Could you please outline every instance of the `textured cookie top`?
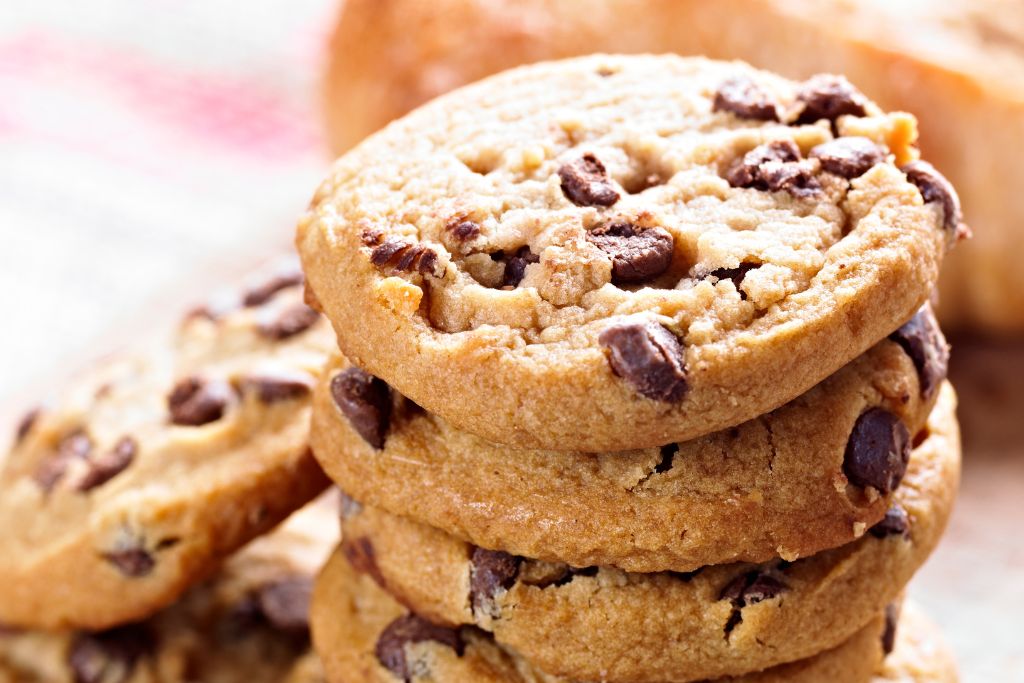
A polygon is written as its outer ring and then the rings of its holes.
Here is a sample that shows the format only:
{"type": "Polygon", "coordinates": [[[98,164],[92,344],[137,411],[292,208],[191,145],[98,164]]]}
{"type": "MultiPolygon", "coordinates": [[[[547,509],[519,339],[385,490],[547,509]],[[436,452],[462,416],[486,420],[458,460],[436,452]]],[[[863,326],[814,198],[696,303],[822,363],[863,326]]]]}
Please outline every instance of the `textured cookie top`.
{"type": "Polygon", "coordinates": [[[927,165],[914,159],[915,122],[908,114],[884,114],[843,78],[822,76],[797,84],[739,64],[670,57],[594,57],[519,68],[440,98],[376,135],[338,162],[298,228],[298,244],[314,296],[335,325],[343,352],[420,404],[465,429],[505,444],[612,451],[680,440],[743,421],[793,398],[906,321],[928,296],[946,246],[955,241],[960,221],[955,192],[927,165]]]}
{"type": "Polygon", "coordinates": [[[99,628],[147,616],[172,601],[225,556],[274,525],[321,490],[327,483],[307,450],[311,391],[333,339],[326,322],[302,303],[301,276],[293,267],[288,273],[274,272],[232,301],[195,311],[185,320],[174,342],[133,357],[114,358],[72,383],[53,405],[30,413],[21,424],[0,477],[0,623],[48,629],[67,626],[99,628]]]}
{"type": "Polygon", "coordinates": [[[314,576],[338,540],[337,497],[327,496],[296,514],[270,535],[260,538],[229,559],[214,577],[191,589],[180,601],[149,620],[96,633],[70,632],[11,631],[0,634],[0,681],[15,683],[191,683],[280,683],[289,675],[289,681],[315,681],[317,661],[309,656],[308,615],[314,576]]]}

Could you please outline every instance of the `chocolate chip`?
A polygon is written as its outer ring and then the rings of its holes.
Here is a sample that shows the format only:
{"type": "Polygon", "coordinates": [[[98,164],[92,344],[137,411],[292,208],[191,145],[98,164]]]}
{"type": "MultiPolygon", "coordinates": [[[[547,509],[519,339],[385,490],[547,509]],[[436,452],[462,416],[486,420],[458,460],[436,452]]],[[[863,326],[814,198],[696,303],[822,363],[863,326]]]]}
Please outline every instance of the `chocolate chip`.
{"type": "Polygon", "coordinates": [[[309,611],[314,581],[309,577],[289,577],[264,586],[259,592],[259,605],[261,611],[271,625],[282,631],[303,633],[309,630],[309,611]]]}
{"type": "Polygon", "coordinates": [[[356,367],[350,367],[335,376],[331,382],[331,392],[334,402],[356,431],[364,440],[376,449],[383,448],[390,421],[392,407],[390,389],[386,383],[356,367]]]}
{"type": "Polygon", "coordinates": [[[447,229],[458,241],[469,241],[474,239],[481,234],[481,226],[474,221],[466,219],[455,221],[447,225],[447,229]]]}
{"type": "Polygon", "coordinates": [[[221,419],[233,397],[233,391],[227,383],[216,380],[206,380],[195,375],[179,381],[168,396],[168,406],[172,423],[181,426],[201,426],[221,419]]]}
{"type": "Polygon", "coordinates": [[[909,519],[905,510],[900,505],[895,505],[888,510],[882,520],[877,523],[870,529],[870,533],[877,538],[885,538],[889,536],[899,535],[906,536],[909,530],[909,519]]]}
{"type": "Polygon", "coordinates": [[[439,262],[437,252],[431,247],[399,238],[390,238],[373,248],[370,258],[371,262],[380,269],[391,268],[393,272],[404,273],[418,272],[423,275],[431,275],[435,277],[440,277],[444,274],[439,262]]]}
{"type": "Polygon", "coordinates": [[[374,228],[366,228],[361,233],[360,237],[363,244],[368,247],[372,247],[381,244],[384,240],[384,233],[380,229],[374,228]]]}
{"type": "Polygon", "coordinates": [[[375,653],[380,664],[406,683],[411,680],[412,670],[406,657],[406,645],[429,641],[436,642],[453,649],[460,657],[463,652],[464,644],[458,631],[448,627],[436,625],[413,614],[409,614],[392,621],[380,635],[376,644],[375,653]]]}
{"type": "Polygon", "coordinates": [[[673,466],[675,457],[679,449],[677,444],[669,444],[660,448],[660,459],[654,470],[655,473],[664,473],[670,471],[673,466]]]}
{"type": "Polygon", "coordinates": [[[943,207],[943,229],[955,235],[960,228],[962,221],[962,215],[960,202],[957,192],[949,181],[929,163],[919,159],[900,168],[907,176],[908,181],[917,186],[925,203],[937,202],[943,207]]]}
{"type": "Polygon", "coordinates": [[[905,424],[895,415],[882,408],[874,407],[863,413],[857,420],[847,443],[843,466],[843,470],[850,482],[857,487],[872,487],[885,494],[890,493],[899,485],[906,471],[910,453],[910,434],[905,424]]]}
{"type": "Polygon", "coordinates": [[[885,609],[885,626],[881,640],[884,655],[889,656],[895,649],[898,623],[900,615],[900,606],[897,604],[890,604],[885,609]]]}
{"type": "Polygon", "coordinates": [[[825,118],[833,123],[842,115],[865,116],[868,99],[843,76],[827,74],[820,74],[807,79],[798,92],[796,99],[804,106],[795,123],[800,124],[809,124],[825,118]]]}
{"type": "MultiPolygon", "coordinates": [[[[525,272],[528,265],[539,262],[539,257],[530,250],[529,246],[523,246],[518,249],[512,257],[508,258],[503,276],[502,286],[513,288],[517,287],[525,276],[525,272]]],[[[491,257],[498,256],[503,258],[503,254],[500,255],[496,254],[491,257]]]]}
{"type": "Polygon", "coordinates": [[[299,334],[309,329],[319,320],[319,313],[304,303],[297,302],[280,311],[269,311],[259,322],[257,328],[258,332],[265,337],[277,341],[283,340],[299,334]]]}
{"type": "Polygon", "coordinates": [[[616,283],[631,283],[642,282],[663,273],[671,263],[674,247],[674,239],[671,233],[659,227],[641,228],[626,222],[615,222],[597,228],[588,234],[587,239],[612,258],[612,281],[616,283]]]}
{"type": "Polygon", "coordinates": [[[762,264],[756,263],[741,263],[737,268],[723,268],[710,271],[705,277],[714,277],[719,281],[727,279],[732,281],[742,300],[746,300],[748,295],[740,288],[748,272],[758,268],[762,264]]]}
{"type": "Polygon", "coordinates": [[[152,571],[156,564],[156,560],[150,552],[140,547],[130,547],[117,550],[103,555],[104,559],[115,567],[124,576],[132,578],[139,578],[149,575],[152,571]]]}
{"type": "Polygon", "coordinates": [[[749,606],[776,597],[788,589],[788,585],[780,578],[765,570],[758,569],[739,576],[724,587],[718,600],[729,600],[738,608],[749,606]]]}
{"type": "Polygon", "coordinates": [[[567,199],[578,206],[597,206],[608,207],[616,203],[620,197],[619,192],[612,185],[606,169],[602,162],[593,153],[588,153],[575,160],[565,164],[558,170],[562,190],[567,199]]]}
{"type": "Polygon", "coordinates": [[[664,402],[680,402],[688,390],[684,357],[685,352],[678,338],[664,326],[651,321],[623,323],[606,328],[598,338],[599,344],[609,352],[609,362],[614,373],[633,386],[639,394],[651,399],[664,402]]]}
{"type": "Polygon", "coordinates": [[[861,176],[871,168],[885,159],[885,150],[868,138],[857,136],[840,137],[818,145],[811,149],[808,157],[819,160],[823,169],[827,172],[850,179],[861,176]]]}
{"type": "Polygon", "coordinates": [[[18,422],[15,433],[15,444],[19,443],[25,439],[41,416],[43,412],[42,408],[36,407],[24,414],[22,418],[18,422]]]}
{"type": "Polygon", "coordinates": [[[918,374],[922,393],[925,398],[931,399],[947,375],[949,356],[949,348],[930,306],[926,305],[917,312],[914,317],[891,335],[890,339],[898,343],[906,352],[914,364],[918,374]]]}
{"type": "Polygon", "coordinates": [[[749,77],[739,76],[728,80],[721,84],[715,95],[713,103],[713,112],[725,111],[733,113],[742,118],[766,121],[775,121],[779,119],[777,104],[769,93],[749,77]]]}
{"type": "Polygon", "coordinates": [[[485,613],[497,618],[494,600],[499,591],[510,589],[514,584],[519,573],[521,559],[505,552],[489,550],[477,547],[473,551],[471,560],[470,597],[474,613],[485,613]]]}
{"type": "Polygon", "coordinates": [[[788,140],[779,140],[763,144],[748,152],[725,176],[732,187],[752,188],[767,191],[785,191],[796,197],[811,197],[821,192],[821,186],[814,174],[816,168],[814,162],[801,160],[799,147],[793,142],[788,140]]]}
{"type": "Polygon", "coordinates": [[[352,568],[358,572],[370,576],[380,587],[386,587],[386,581],[376,561],[375,551],[371,540],[365,537],[351,539],[346,535],[343,539],[341,549],[352,568]]]}
{"type": "Polygon", "coordinates": [[[79,460],[87,460],[92,451],[93,444],[89,436],[83,430],[76,430],[63,437],[59,443],[55,452],[51,454],[40,462],[33,474],[33,479],[45,493],[50,493],[63,477],[72,463],[79,460]]]}
{"type": "Polygon", "coordinates": [[[302,271],[298,264],[288,264],[290,265],[275,272],[263,281],[251,287],[242,294],[242,304],[247,307],[253,307],[260,306],[267,302],[282,290],[303,284],[304,278],[302,271]]]}
{"type": "Polygon", "coordinates": [[[131,678],[139,659],[155,651],[155,642],[152,634],[143,625],[130,625],[95,634],[80,634],[73,641],[68,652],[68,661],[75,683],[127,683],[131,678]]]}
{"type": "Polygon", "coordinates": [[[86,492],[103,485],[125,470],[133,461],[137,453],[138,447],[134,439],[126,436],[120,439],[113,449],[99,457],[89,460],[87,471],[78,483],[76,489],[80,492],[86,492]]]}
{"type": "Polygon", "coordinates": [[[241,382],[244,391],[252,391],[262,403],[268,404],[304,398],[311,392],[313,384],[312,378],[303,373],[265,372],[258,375],[254,375],[244,378],[241,382]]]}

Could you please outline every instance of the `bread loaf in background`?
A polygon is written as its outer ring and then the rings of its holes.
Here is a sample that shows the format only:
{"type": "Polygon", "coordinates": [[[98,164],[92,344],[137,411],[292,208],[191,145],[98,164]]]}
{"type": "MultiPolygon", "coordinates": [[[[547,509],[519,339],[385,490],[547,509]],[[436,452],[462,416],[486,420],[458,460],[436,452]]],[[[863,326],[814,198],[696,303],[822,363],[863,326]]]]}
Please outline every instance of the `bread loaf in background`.
{"type": "Polygon", "coordinates": [[[335,154],[342,152],[394,118],[445,91],[519,64],[597,52],[702,54],[717,58],[738,58],[797,79],[819,72],[843,73],[884,107],[912,111],[920,121],[922,151],[958,188],[975,239],[961,245],[947,262],[941,288],[940,313],[947,328],[998,334],[1024,334],[1024,271],[1018,251],[1024,240],[1024,1],[1010,0],[695,0],[346,0],[332,41],[323,90],[328,138],[335,154]]]}

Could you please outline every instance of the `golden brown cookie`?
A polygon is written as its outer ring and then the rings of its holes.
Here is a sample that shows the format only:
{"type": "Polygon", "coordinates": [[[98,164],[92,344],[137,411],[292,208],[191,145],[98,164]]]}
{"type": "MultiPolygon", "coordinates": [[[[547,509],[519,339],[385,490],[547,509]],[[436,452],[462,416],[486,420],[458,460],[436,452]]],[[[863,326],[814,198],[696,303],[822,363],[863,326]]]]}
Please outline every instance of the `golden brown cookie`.
{"type": "Polygon", "coordinates": [[[310,653],[308,630],[309,605],[314,577],[338,540],[336,496],[326,496],[294,515],[279,528],[233,555],[213,577],[192,589],[177,603],[148,620],[96,633],[70,632],[10,631],[0,634],[0,683],[274,683],[316,683],[320,660],[310,653]]]}
{"type": "MultiPolygon", "coordinates": [[[[890,340],[883,341],[825,381],[783,407],[734,428],[669,447],[600,454],[546,451],[513,451],[457,430],[336,357],[325,371],[314,398],[312,445],[326,472],[354,498],[438,528],[480,546],[505,549],[514,554],[582,566],[615,566],[634,573],[667,570],[688,571],[707,565],[739,561],[762,562],[779,556],[791,560],[854,541],[884,516],[905,466],[911,440],[924,426],[946,368],[946,345],[929,312],[924,310],[890,340]],[[430,495],[409,495],[412,485],[430,495]]],[[[952,411],[952,394],[947,394],[938,419],[952,411]]]]}
{"type": "Polygon", "coordinates": [[[516,69],[445,96],[387,128],[338,161],[300,223],[296,240],[314,299],[332,321],[345,355],[451,425],[497,442],[522,447],[599,451],[655,446],[693,438],[743,422],[794,399],[910,319],[932,291],[944,253],[959,235],[959,204],[951,187],[931,166],[915,159],[913,118],[883,112],[844,79],[827,76],[796,84],[738,63],[664,57],[595,56],[516,69]]]}
{"type": "Polygon", "coordinates": [[[954,656],[937,628],[914,603],[906,602],[902,607],[895,630],[895,637],[889,636],[893,650],[886,658],[883,666],[873,679],[871,683],[958,683],[959,677],[954,656]]]}
{"type": "Polygon", "coordinates": [[[659,681],[688,681],[747,673],[803,659],[841,644],[901,593],[907,582],[931,553],[944,529],[959,480],[959,448],[957,427],[950,400],[930,422],[924,441],[915,449],[907,475],[886,518],[855,543],[795,561],[710,566],[690,573],[632,574],[609,568],[578,568],[477,548],[435,529],[368,507],[349,505],[343,524],[343,552],[354,568],[374,578],[414,612],[440,624],[477,626],[545,672],[574,679],[655,683],[659,681]]]}
{"type": "Polygon", "coordinates": [[[288,272],[274,272],[242,293],[232,306],[219,305],[190,314],[173,343],[130,357],[114,358],[72,383],[52,406],[32,413],[22,422],[0,477],[0,623],[21,627],[102,629],[146,617],[175,601],[187,588],[211,573],[221,560],[313,498],[328,484],[308,449],[311,390],[334,339],[328,325],[302,302],[301,275],[294,267],[288,272]]]}

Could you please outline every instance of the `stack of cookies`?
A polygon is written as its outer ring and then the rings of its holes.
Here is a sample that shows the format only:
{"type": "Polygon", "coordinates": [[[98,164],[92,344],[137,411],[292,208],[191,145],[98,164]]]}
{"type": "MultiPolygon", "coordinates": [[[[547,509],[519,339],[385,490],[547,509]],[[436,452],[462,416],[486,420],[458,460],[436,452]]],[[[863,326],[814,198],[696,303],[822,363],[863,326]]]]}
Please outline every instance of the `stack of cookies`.
{"type": "Polygon", "coordinates": [[[595,56],[516,69],[442,97],[371,137],[336,164],[299,226],[297,242],[307,279],[307,301],[330,319],[340,346],[314,392],[311,444],[324,470],[345,492],[342,543],[319,578],[312,602],[313,638],[330,683],[593,681],[615,682],[956,680],[956,671],[913,606],[900,621],[904,588],[941,538],[957,490],[960,451],[953,390],[945,381],[947,346],[927,305],[945,254],[964,234],[956,192],[933,167],[918,158],[914,117],[884,112],[842,77],[822,75],[797,83],[740,64],[671,57],[595,56]]]}

